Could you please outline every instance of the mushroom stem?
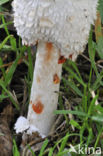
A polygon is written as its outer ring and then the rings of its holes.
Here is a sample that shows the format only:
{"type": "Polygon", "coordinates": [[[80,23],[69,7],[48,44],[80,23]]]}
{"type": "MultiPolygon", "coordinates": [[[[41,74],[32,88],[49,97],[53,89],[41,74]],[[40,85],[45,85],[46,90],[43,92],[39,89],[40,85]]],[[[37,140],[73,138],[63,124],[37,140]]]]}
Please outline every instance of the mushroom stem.
{"type": "Polygon", "coordinates": [[[57,48],[51,43],[40,42],[38,43],[37,52],[35,66],[34,74],[33,79],[32,87],[31,92],[30,101],[27,119],[28,119],[30,127],[30,133],[35,131],[35,128],[39,130],[37,131],[42,135],[48,135],[52,125],[55,118],[55,116],[53,112],[57,109],[59,86],[60,86],[60,82],[62,69],[62,64],[59,64],[58,61],[60,57],[60,53],[58,48],[57,48]]]}

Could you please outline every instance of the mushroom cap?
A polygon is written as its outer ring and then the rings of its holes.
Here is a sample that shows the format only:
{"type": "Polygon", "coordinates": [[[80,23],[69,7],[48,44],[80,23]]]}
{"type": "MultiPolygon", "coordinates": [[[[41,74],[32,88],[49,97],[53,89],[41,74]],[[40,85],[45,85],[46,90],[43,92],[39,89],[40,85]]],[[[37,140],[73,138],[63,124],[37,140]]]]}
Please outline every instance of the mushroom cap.
{"type": "Polygon", "coordinates": [[[22,39],[23,44],[30,45],[35,45],[37,42],[42,40],[46,42],[52,42],[56,47],[60,49],[61,53],[61,55],[67,58],[72,54],[74,54],[74,59],[75,59],[77,55],[83,51],[88,40],[89,33],[91,24],[93,24],[93,22],[96,17],[96,8],[98,0],[14,0],[13,4],[14,16],[14,24],[17,30],[18,35],[20,35],[22,39]]]}

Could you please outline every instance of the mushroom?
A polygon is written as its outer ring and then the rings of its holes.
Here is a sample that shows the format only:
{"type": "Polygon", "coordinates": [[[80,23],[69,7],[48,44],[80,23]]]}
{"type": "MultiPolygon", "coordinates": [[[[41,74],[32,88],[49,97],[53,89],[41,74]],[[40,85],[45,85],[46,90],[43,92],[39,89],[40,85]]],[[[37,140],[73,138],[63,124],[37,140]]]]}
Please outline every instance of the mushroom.
{"type": "Polygon", "coordinates": [[[16,121],[15,128],[17,133],[22,132],[26,129],[28,134],[33,134],[31,133],[37,131],[42,136],[47,136],[55,119],[55,115],[52,113],[56,110],[58,101],[58,96],[62,70],[62,64],[68,59],[75,61],[78,55],[83,52],[87,43],[90,29],[96,18],[96,12],[97,4],[98,0],[13,0],[14,20],[14,25],[16,28],[18,35],[20,35],[22,39],[22,43],[26,45],[33,45],[37,44],[37,50],[35,66],[33,79],[30,100],[28,113],[27,118],[21,117],[16,121]]]}

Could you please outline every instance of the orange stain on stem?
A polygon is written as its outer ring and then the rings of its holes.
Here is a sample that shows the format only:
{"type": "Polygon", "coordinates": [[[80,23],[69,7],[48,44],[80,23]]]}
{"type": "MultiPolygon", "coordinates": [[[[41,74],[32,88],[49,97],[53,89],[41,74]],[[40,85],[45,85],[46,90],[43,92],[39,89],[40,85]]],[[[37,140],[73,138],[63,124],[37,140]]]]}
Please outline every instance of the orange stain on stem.
{"type": "Polygon", "coordinates": [[[46,52],[45,61],[48,62],[51,58],[51,54],[53,47],[52,43],[48,43],[47,41],[46,46],[46,52]]]}
{"type": "Polygon", "coordinates": [[[69,56],[69,60],[70,58],[72,61],[73,54],[70,54],[69,56]]]}
{"type": "Polygon", "coordinates": [[[32,105],[32,108],[35,113],[40,114],[41,114],[44,108],[44,105],[40,102],[42,101],[37,101],[36,103],[32,105]]]}
{"type": "Polygon", "coordinates": [[[62,64],[66,62],[66,58],[64,56],[60,56],[59,61],[58,59],[58,64],[62,64]]]}
{"type": "Polygon", "coordinates": [[[53,78],[54,85],[55,84],[56,84],[60,83],[60,79],[56,73],[53,78]]]}

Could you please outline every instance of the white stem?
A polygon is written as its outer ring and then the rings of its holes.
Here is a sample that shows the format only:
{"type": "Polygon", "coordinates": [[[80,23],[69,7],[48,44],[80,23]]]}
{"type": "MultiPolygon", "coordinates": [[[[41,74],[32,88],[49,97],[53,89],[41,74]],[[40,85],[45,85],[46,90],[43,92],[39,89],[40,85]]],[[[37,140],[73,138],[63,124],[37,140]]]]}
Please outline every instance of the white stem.
{"type": "Polygon", "coordinates": [[[49,132],[54,121],[55,117],[54,113],[53,113],[57,108],[58,99],[58,95],[60,83],[62,68],[62,64],[58,64],[58,61],[60,57],[60,54],[59,49],[58,49],[50,43],[40,42],[38,45],[36,58],[35,67],[34,73],[32,86],[31,93],[29,108],[28,115],[27,119],[28,119],[30,127],[32,132],[35,131],[35,128],[38,129],[39,133],[42,135],[47,135],[49,132]]]}

